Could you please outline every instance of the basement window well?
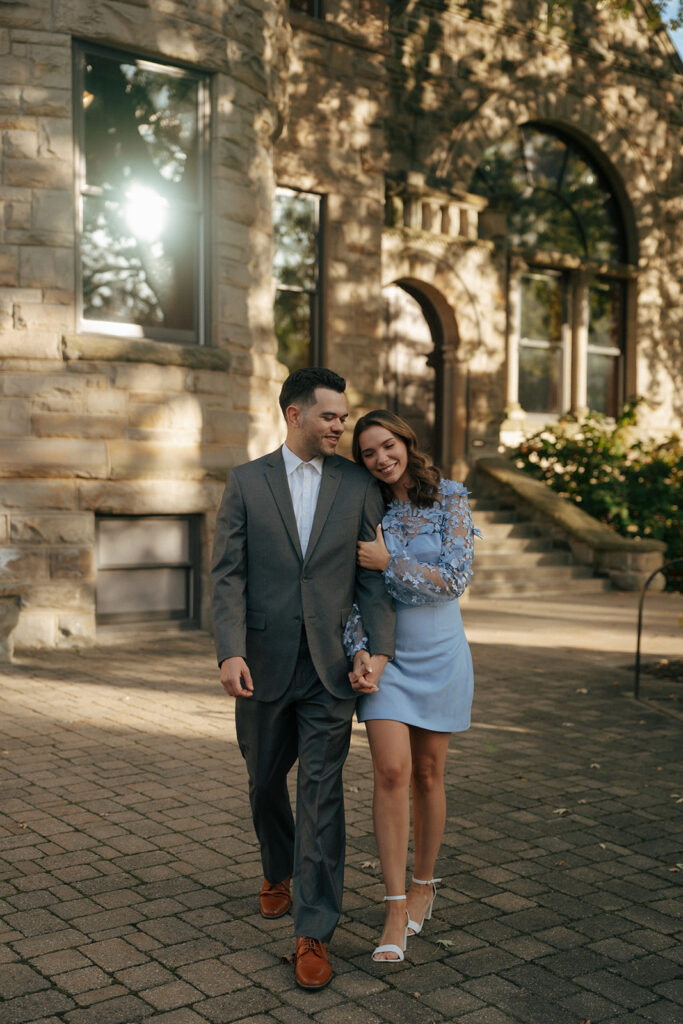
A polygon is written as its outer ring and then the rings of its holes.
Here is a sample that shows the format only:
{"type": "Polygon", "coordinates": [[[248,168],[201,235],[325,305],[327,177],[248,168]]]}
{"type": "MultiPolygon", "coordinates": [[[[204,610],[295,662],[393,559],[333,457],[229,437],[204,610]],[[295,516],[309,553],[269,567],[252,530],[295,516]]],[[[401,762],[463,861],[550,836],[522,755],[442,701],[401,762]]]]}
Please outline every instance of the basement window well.
{"type": "Polygon", "coordinates": [[[96,522],[96,621],[99,626],[110,626],[164,622],[194,628],[199,626],[199,516],[98,516],[96,522]]]}

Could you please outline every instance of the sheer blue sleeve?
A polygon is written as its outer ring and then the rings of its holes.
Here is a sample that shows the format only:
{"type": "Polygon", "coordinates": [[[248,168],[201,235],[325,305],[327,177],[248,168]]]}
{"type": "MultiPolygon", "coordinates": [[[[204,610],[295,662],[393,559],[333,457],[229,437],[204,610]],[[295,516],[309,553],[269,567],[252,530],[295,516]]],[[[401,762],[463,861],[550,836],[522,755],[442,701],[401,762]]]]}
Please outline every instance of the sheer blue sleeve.
{"type": "Polygon", "coordinates": [[[472,577],[473,544],[474,536],[480,532],[474,530],[466,488],[458,482],[442,480],[439,493],[439,502],[432,508],[419,510],[421,522],[440,534],[441,548],[437,563],[427,563],[416,561],[405,548],[393,554],[384,575],[387,588],[394,598],[404,604],[438,604],[455,599],[463,594],[472,577]]]}
{"type": "Polygon", "coordinates": [[[344,629],[343,640],[344,648],[348,658],[352,659],[359,650],[369,650],[368,641],[363,625],[360,612],[358,605],[354,603],[344,629]]]}

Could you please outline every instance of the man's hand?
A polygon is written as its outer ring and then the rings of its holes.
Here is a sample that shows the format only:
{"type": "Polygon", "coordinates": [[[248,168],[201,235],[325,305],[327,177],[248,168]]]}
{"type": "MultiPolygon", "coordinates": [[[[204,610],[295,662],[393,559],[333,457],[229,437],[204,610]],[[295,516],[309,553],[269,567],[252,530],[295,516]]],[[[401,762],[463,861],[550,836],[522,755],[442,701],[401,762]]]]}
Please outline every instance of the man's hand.
{"type": "Polygon", "coordinates": [[[252,697],[254,690],[253,682],[250,671],[243,657],[232,657],[223,660],[220,666],[220,681],[226,692],[233,697],[252,697]]]}
{"type": "Polygon", "coordinates": [[[386,655],[376,655],[370,656],[366,650],[360,650],[354,657],[353,671],[349,675],[350,684],[357,694],[369,694],[377,691],[380,677],[389,659],[386,655]]]}
{"type": "Polygon", "coordinates": [[[353,664],[353,671],[348,674],[349,680],[354,691],[359,694],[365,694],[374,692],[378,689],[375,683],[371,655],[365,650],[360,650],[355,654],[353,664]]]}
{"type": "Polygon", "coordinates": [[[385,545],[381,523],[376,528],[376,539],[373,541],[357,541],[357,559],[360,566],[367,569],[383,571],[388,567],[390,560],[390,555],[385,545]]]}

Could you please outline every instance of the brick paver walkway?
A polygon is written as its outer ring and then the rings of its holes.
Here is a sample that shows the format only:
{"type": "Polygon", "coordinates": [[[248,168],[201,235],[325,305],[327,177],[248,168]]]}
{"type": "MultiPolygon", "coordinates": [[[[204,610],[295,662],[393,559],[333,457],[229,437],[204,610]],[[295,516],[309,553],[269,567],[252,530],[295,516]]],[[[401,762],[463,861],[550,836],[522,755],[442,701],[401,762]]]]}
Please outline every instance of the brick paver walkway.
{"type": "MultiPolygon", "coordinates": [[[[382,892],[371,825],[371,766],[362,728],[356,727],[346,773],[348,843],[345,912],[331,948],[336,977],[325,991],[310,994],[295,987],[292,965],[280,960],[293,949],[291,917],[267,923],[256,912],[260,870],[249,818],[244,771],[234,739],[231,703],[219,689],[210,638],[196,633],[108,646],[82,653],[47,653],[26,658],[0,672],[0,1021],[4,1024],[96,1024],[233,1022],[299,1024],[423,1024],[452,1021],[462,1024],[680,1024],[683,1019],[680,882],[683,878],[681,719],[631,699],[635,597],[606,594],[569,602],[468,602],[463,607],[478,676],[473,729],[453,740],[448,761],[449,819],[438,872],[445,879],[424,934],[410,940],[406,963],[389,967],[372,963],[369,954],[380,933],[382,892]]],[[[648,621],[648,652],[680,658],[681,600],[653,594],[648,621]]],[[[654,695],[670,707],[674,685],[660,684],[654,695]]]]}

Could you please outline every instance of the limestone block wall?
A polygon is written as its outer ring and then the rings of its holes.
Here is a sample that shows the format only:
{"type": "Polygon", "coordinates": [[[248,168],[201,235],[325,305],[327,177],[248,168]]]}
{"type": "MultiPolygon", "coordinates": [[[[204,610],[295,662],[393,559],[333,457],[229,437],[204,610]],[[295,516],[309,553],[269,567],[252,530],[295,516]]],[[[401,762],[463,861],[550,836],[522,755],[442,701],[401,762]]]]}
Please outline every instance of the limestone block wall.
{"type": "Polygon", "coordinates": [[[575,4],[571,16],[548,18],[549,5],[511,0],[453,1],[436,5],[426,0],[408,5],[391,5],[389,23],[391,54],[389,62],[388,177],[402,181],[415,169],[425,174],[428,186],[455,193],[465,191],[485,149],[517,125],[534,120],[572,133],[609,166],[618,186],[634,261],[638,271],[637,296],[630,311],[629,389],[648,400],[647,428],[664,434],[683,423],[680,278],[681,272],[680,240],[683,230],[681,157],[683,152],[680,113],[683,97],[681,62],[665,33],[651,30],[639,5],[630,17],[616,19],[594,2],[575,4]]]}
{"type": "Polygon", "coordinates": [[[382,296],[381,238],[384,221],[384,194],[387,38],[385,29],[386,5],[377,0],[334,1],[325,4],[325,20],[319,21],[291,12],[292,37],[288,84],[288,117],[285,129],[274,150],[277,183],[325,195],[323,235],[324,257],[324,362],[347,378],[352,405],[363,404],[367,396],[381,395],[382,382],[378,358],[382,327],[382,296]]]}
{"type": "Polygon", "coordinates": [[[12,647],[59,646],[91,642],[94,636],[95,522],[96,513],[137,514],[190,513],[202,516],[203,625],[209,626],[207,573],[213,523],[227,468],[275,445],[282,434],[275,398],[284,369],[277,362],[272,323],[272,148],[285,116],[288,32],[285,0],[150,0],[106,3],[95,0],[3,4],[0,13],[0,591],[0,648],[7,656],[12,647]],[[209,74],[211,83],[210,250],[208,292],[209,329],[205,347],[76,335],[74,153],[72,77],[72,40],[96,43],[161,62],[177,63],[209,74]]]}

